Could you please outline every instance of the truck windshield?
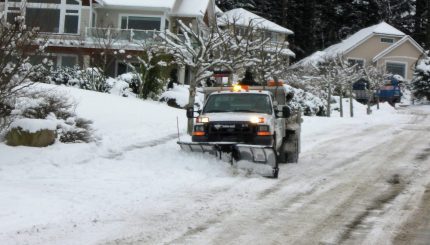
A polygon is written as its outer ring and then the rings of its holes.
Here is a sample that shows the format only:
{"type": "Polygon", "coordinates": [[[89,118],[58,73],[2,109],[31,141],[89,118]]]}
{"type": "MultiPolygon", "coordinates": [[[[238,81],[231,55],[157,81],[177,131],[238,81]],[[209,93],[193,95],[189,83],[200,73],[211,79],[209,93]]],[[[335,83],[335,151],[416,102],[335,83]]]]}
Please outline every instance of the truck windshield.
{"type": "Polygon", "coordinates": [[[236,94],[230,93],[228,94],[215,94],[210,96],[204,108],[203,113],[211,113],[234,112],[238,112],[261,113],[272,114],[272,109],[271,105],[270,98],[267,94],[236,94]]]}

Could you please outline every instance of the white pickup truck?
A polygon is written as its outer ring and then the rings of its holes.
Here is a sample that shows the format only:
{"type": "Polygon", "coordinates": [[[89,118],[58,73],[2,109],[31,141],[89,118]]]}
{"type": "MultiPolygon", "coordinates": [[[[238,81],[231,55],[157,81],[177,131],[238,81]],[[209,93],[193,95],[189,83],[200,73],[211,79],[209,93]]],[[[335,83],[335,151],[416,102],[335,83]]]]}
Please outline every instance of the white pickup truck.
{"type": "Polygon", "coordinates": [[[272,167],[270,177],[278,178],[278,163],[297,162],[300,148],[300,115],[291,115],[291,111],[286,102],[286,89],[282,86],[243,86],[237,85],[233,87],[213,87],[204,89],[205,99],[203,110],[197,112],[199,116],[195,116],[196,112],[191,108],[187,110],[187,117],[195,119],[192,142],[178,142],[182,149],[195,152],[206,152],[218,154],[227,153],[231,154],[232,161],[247,161],[258,164],[262,164],[272,167]]]}

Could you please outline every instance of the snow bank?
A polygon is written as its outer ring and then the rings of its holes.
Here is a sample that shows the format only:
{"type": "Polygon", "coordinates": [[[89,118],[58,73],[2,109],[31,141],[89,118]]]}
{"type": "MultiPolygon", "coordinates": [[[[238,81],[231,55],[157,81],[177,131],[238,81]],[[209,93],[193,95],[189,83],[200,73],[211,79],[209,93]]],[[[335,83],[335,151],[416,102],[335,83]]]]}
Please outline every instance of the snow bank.
{"type": "MultiPolygon", "coordinates": [[[[372,113],[369,116],[367,113],[367,105],[359,103],[354,98],[353,103],[353,108],[354,118],[361,122],[362,119],[373,118],[380,121],[386,116],[391,117],[397,113],[397,109],[391,106],[388,102],[380,103],[378,110],[377,105],[372,105],[371,108],[372,113]]],[[[336,102],[331,104],[332,110],[332,114],[331,112],[332,117],[340,117],[340,105],[339,100],[340,102],[339,96],[333,96],[333,98],[336,102]]],[[[343,118],[350,118],[350,102],[349,98],[343,98],[343,118]]]]}
{"type": "Polygon", "coordinates": [[[57,122],[52,120],[40,119],[21,118],[23,119],[18,119],[12,122],[11,127],[12,128],[20,128],[24,131],[26,131],[30,133],[35,133],[42,130],[56,130],[57,128],[57,122]]]}

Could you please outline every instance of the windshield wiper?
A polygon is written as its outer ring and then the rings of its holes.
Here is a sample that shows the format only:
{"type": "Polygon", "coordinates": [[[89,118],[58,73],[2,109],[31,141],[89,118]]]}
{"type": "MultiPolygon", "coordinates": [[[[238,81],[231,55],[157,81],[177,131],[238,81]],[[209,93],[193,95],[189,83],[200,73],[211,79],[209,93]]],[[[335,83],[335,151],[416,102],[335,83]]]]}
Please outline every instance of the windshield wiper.
{"type": "Polygon", "coordinates": [[[231,112],[233,111],[221,110],[209,110],[211,111],[206,111],[203,113],[220,113],[227,112],[231,112]]]}
{"type": "Polygon", "coordinates": [[[235,110],[232,112],[245,112],[258,113],[256,111],[252,110],[235,110]]]}

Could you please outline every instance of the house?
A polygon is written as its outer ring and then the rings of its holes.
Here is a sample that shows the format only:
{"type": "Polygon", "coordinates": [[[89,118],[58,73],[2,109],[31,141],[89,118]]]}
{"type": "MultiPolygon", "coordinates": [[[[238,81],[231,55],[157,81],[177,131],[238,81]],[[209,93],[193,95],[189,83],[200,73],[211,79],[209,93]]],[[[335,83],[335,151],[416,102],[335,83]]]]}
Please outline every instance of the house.
{"type": "MultiPolygon", "coordinates": [[[[285,59],[285,66],[288,66],[290,62],[290,57],[295,57],[295,53],[289,49],[288,36],[293,35],[293,31],[290,30],[273,22],[255,14],[242,8],[236,8],[223,13],[219,9],[215,10],[218,17],[218,25],[225,28],[230,28],[237,35],[243,35],[249,28],[257,30],[255,34],[255,38],[261,38],[269,41],[264,48],[265,52],[278,52],[283,55],[283,59],[285,59]]],[[[220,74],[225,76],[226,74],[220,74]]]]}
{"type": "Polygon", "coordinates": [[[409,36],[385,22],[380,23],[363,29],[352,35],[348,38],[337,44],[331,46],[322,51],[318,51],[310,56],[299,61],[292,67],[303,66],[317,63],[327,58],[341,56],[352,63],[356,63],[360,65],[373,65],[381,69],[388,74],[396,74],[400,75],[407,80],[411,80],[416,62],[424,55],[424,49],[415,41],[409,36]]]}
{"type": "MultiPolygon", "coordinates": [[[[26,16],[26,25],[40,27],[40,31],[48,40],[48,46],[46,50],[56,66],[63,66],[70,67],[76,65],[83,67],[91,67],[91,54],[108,49],[120,52],[132,52],[137,53],[143,49],[140,43],[145,41],[156,42],[154,34],[168,29],[174,32],[177,30],[177,20],[181,20],[186,23],[196,23],[199,18],[208,23],[215,18],[215,5],[214,0],[82,0],[0,0],[0,11],[6,14],[8,21],[16,16],[22,14],[26,16]]],[[[110,75],[114,76],[127,71],[127,66],[119,60],[114,60],[109,66],[110,75]]],[[[33,57],[36,61],[38,57],[33,57]]]]}
{"type": "MultiPolygon", "coordinates": [[[[288,36],[294,34],[292,31],[273,22],[266,19],[242,8],[236,8],[238,9],[233,9],[222,14],[219,19],[220,25],[223,26],[227,25],[229,23],[233,23],[237,26],[244,28],[246,28],[251,24],[256,28],[262,31],[265,38],[270,38],[270,41],[274,43],[280,43],[287,42],[288,36]]],[[[291,55],[295,55],[292,52],[291,55]]]]}

